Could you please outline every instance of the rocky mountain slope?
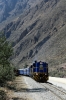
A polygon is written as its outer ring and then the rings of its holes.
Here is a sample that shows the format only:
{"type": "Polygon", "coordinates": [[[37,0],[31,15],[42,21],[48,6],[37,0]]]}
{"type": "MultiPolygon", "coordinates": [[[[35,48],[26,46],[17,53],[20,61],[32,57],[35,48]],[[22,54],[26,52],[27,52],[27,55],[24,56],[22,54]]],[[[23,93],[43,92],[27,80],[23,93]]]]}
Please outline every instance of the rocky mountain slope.
{"type": "MultiPolygon", "coordinates": [[[[66,67],[58,66],[61,64],[66,62],[66,28],[66,0],[40,0],[42,1],[36,0],[32,2],[32,0],[22,0],[18,0],[21,2],[20,4],[22,5],[22,1],[23,1],[23,4],[27,2],[26,6],[25,5],[22,13],[22,7],[20,11],[19,10],[15,10],[17,8],[15,8],[9,12],[10,14],[6,21],[2,22],[0,25],[0,30],[3,30],[8,40],[13,43],[14,53],[13,58],[12,56],[12,61],[15,65],[20,67],[21,69],[23,66],[23,65],[31,63],[35,60],[42,60],[48,62],[49,66],[49,73],[54,72],[51,74],[57,76],[57,72],[60,77],[62,74],[63,78],[65,75],[65,71],[66,67]],[[17,11],[17,15],[15,16],[13,16],[14,12],[13,14],[14,10],[15,12],[17,11]],[[28,3],[31,4],[30,8],[28,7],[27,6],[28,3]],[[27,9],[28,8],[30,9],[27,9]]],[[[20,3],[17,0],[15,1],[17,2],[13,4],[15,4],[20,3]]],[[[6,1],[8,0],[3,0],[6,1]]]]}
{"type": "Polygon", "coordinates": [[[18,15],[19,17],[19,13],[20,14],[27,10],[28,9],[29,9],[36,5],[39,1],[40,0],[13,0],[15,1],[9,0],[0,0],[0,22],[2,22],[2,21],[7,19],[9,16],[10,18],[14,16],[14,17],[18,15]]]}

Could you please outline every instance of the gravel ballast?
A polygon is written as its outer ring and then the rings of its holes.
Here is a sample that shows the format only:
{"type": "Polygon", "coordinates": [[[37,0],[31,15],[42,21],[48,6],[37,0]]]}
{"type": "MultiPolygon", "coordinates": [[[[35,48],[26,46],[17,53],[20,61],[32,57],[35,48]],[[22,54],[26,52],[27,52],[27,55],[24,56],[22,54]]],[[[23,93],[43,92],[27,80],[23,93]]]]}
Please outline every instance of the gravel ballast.
{"type": "MultiPolygon", "coordinates": [[[[17,77],[17,78],[14,83],[16,84],[16,90],[12,91],[11,90],[8,94],[10,98],[18,98],[17,100],[66,100],[66,94],[63,93],[66,93],[66,90],[63,89],[56,86],[52,84],[51,83],[49,87],[49,83],[41,83],[37,82],[31,78],[29,77],[24,76],[21,76],[17,77]],[[58,90],[55,89],[58,88],[63,91],[64,92],[62,92],[58,90]],[[55,88],[51,87],[53,86],[57,88],[55,88]],[[62,95],[60,95],[61,92],[62,95]]],[[[11,99],[13,100],[15,99],[11,99]]]]}

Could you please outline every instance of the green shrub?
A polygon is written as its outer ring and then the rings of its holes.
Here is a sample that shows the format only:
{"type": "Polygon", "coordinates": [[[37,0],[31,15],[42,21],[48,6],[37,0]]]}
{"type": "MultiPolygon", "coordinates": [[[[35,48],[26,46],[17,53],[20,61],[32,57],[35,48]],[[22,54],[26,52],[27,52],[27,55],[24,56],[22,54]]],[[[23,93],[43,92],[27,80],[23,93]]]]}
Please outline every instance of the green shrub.
{"type": "Polygon", "coordinates": [[[12,56],[13,52],[13,50],[11,45],[7,40],[6,42],[6,38],[2,35],[4,34],[0,33],[0,85],[2,85],[6,83],[6,81],[9,81],[13,79],[14,77],[14,67],[12,67],[12,65],[10,63],[10,57],[12,56]]]}

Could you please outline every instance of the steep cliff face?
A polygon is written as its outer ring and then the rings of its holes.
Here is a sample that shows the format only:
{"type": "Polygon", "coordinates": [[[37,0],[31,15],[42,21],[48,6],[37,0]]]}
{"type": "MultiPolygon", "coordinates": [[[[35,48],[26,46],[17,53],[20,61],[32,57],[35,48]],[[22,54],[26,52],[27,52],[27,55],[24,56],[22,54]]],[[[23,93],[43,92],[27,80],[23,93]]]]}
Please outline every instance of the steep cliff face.
{"type": "MultiPolygon", "coordinates": [[[[66,41],[65,42],[66,38],[66,1],[64,0],[40,0],[42,1],[36,0],[19,0],[19,2],[15,5],[16,8],[10,12],[10,14],[14,14],[14,11],[16,12],[17,11],[17,16],[11,17],[7,18],[7,20],[0,25],[0,27],[4,32],[4,33],[6,36],[8,41],[13,42],[14,54],[12,58],[12,62],[16,65],[22,67],[23,63],[25,66],[26,62],[27,64],[34,61],[35,60],[42,60],[48,62],[50,70],[50,72],[56,70],[58,71],[61,68],[56,66],[62,63],[65,63],[66,57],[66,45],[65,47],[66,41]],[[23,12],[18,15],[19,11],[20,10],[15,10],[17,8],[16,6],[20,4],[25,4],[26,2],[26,8],[24,8],[23,12]],[[30,5],[32,6],[27,6],[30,5]]],[[[64,68],[62,74],[64,74],[64,68]]],[[[59,71],[60,73],[62,72],[60,71],[59,71]]],[[[22,7],[21,10],[22,12],[22,7]]]]}

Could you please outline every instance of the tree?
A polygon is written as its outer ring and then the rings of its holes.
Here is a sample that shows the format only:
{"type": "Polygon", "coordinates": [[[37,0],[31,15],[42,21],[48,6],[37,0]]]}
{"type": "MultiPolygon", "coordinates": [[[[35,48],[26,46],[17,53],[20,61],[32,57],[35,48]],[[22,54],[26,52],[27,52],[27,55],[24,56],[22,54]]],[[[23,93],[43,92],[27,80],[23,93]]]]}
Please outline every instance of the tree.
{"type": "Polygon", "coordinates": [[[4,68],[5,65],[9,65],[10,64],[9,59],[11,55],[12,57],[13,50],[10,44],[7,42],[5,37],[3,36],[1,36],[0,39],[0,63],[4,68]]]}
{"type": "Polygon", "coordinates": [[[0,34],[0,83],[3,82],[8,81],[6,80],[11,80],[12,79],[14,75],[13,68],[11,65],[10,60],[11,55],[12,57],[13,51],[13,50],[11,45],[8,41],[7,42],[5,37],[1,32],[0,34]]]}

